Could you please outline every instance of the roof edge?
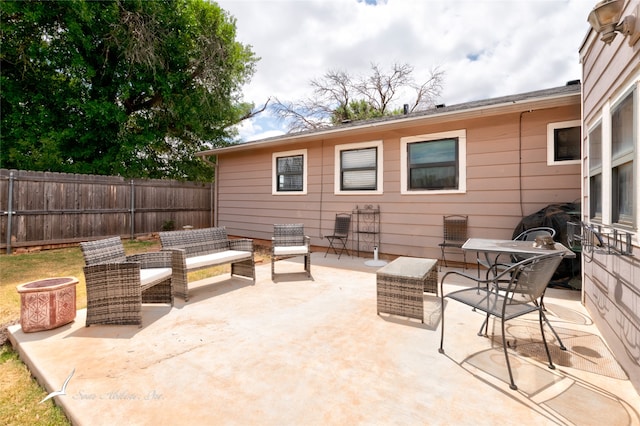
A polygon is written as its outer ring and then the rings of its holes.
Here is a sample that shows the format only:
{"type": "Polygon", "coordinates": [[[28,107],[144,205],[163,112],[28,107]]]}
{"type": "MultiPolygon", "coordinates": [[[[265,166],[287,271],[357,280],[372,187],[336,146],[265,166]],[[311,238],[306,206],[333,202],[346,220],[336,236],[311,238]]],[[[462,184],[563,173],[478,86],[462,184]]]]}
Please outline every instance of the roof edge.
{"type": "Polygon", "coordinates": [[[347,132],[353,132],[400,123],[409,123],[429,118],[448,117],[454,115],[460,115],[471,114],[478,111],[494,110],[498,113],[506,107],[531,103],[536,103],[581,95],[581,86],[580,82],[554,88],[540,90],[519,94],[468,102],[426,110],[406,115],[396,116],[390,116],[369,120],[358,121],[343,125],[305,131],[267,138],[199,152],[195,155],[204,157],[221,153],[238,151],[271,145],[279,145],[303,141],[307,139],[347,132]]]}

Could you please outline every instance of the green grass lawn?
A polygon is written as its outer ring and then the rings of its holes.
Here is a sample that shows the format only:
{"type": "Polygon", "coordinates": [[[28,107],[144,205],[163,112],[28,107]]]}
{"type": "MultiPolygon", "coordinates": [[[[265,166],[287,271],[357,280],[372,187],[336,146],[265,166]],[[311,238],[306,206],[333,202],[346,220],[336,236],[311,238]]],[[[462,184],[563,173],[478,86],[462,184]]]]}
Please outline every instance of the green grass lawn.
{"type": "MultiPolygon", "coordinates": [[[[0,425],[70,425],[61,409],[54,404],[53,399],[39,403],[48,393],[33,378],[25,365],[20,360],[17,353],[6,339],[6,327],[20,320],[20,298],[15,287],[22,283],[44,278],[64,276],[75,276],[80,280],[76,287],[77,299],[77,309],[86,308],[86,290],[82,268],[84,263],[80,248],[74,247],[21,254],[0,255],[0,390],[0,425]]],[[[159,241],[124,241],[126,254],[159,250],[159,241]]]]}
{"type": "MultiPolygon", "coordinates": [[[[76,309],[86,308],[86,288],[83,271],[84,262],[80,247],[72,247],[37,252],[7,255],[0,255],[0,390],[0,425],[70,425],[60,407],[56,406],[53,399],[38,403],[48,394],[31,375],[26,366],[21,362],[17,353],[7,340],[7,327],[18,322],[20,317],[20,299],[16,286],[23,283],[45,278],[71,276],[78,278],[79,282],[76,288],[76,309]]],[[[160,250],[160,243],[156,240],[147,241],[123,240],[126,255],[160,250]]],[[[229,264],[193,272],[188,274],[189,281],[198,280],[230,271],[229,264]]],[[[269,252],[263,248],[259,248],[264,256],[269,252]]]]}

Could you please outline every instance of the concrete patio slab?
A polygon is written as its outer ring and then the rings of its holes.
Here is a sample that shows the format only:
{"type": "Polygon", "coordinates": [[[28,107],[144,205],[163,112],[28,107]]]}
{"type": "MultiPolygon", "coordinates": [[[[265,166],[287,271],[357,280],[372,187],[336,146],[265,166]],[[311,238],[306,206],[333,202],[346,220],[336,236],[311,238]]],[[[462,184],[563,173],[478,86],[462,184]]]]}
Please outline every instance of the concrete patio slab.
{"type": "MultiPolygon", "coordinates": [[[[549,318],[568,350],[562,352],[549,333],[555,370],[548,369],[535,316],[509,322],[507,332],[514,347],[509,351],[518,391],[509,390],[498,322],[490,322],[490,338],[475,335],[484,317],[457,302],[446,302],[444,354],[439,354],[441,306],[439,297],[424,293],[425,322],[384,314],[376,315],[376,268],[365,266],[365,259],[312,254],[312,280],[305,277],[300,259],[278,262],[278,272],[290,272],[271,282],[269,263],[257,266],[257,284],[227,274],[193,283],[189,303],[176,298],[175,306],[144,305],[142,326],[84,326],[86,311],[79,310],[75,322],[50,331],[23,333],[18,325],[10,327],[10,340],[35,377],[50,391],[60,390],[67,378],[66,394],[54,398],[75,425],[149,424],[300,425],[352,424],[381,425],[435,424],[640,425],[640,397],[610,352],[579,300],[580,292],[550,288],[545,299],[549,318]]],[[[445,293],[464,284],[453,281],[445,283],[445,293]]]]}

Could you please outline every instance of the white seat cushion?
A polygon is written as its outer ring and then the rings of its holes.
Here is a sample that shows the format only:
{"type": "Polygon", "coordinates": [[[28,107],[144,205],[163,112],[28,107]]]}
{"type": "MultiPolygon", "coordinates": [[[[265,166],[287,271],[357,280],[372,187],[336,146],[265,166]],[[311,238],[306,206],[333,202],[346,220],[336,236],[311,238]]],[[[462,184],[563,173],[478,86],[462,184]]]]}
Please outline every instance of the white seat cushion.
{"type": "Polygon", "coordinates": [[[171,277],[172,273],[172,268],[147,268],[140,270],[140,276],[141,286],[146,286],[150,284],[155,283],[166,280],[171,277]]]}
{"type": "Polygon", "coordinates": [[[304,255],[309,253],[308,246],[304,245],[299,246],[277,246],[273,248],[274,254],[279,256],[288,255],[304,255]]]}
{"type": "Polygon", "coordinates": [[[187,269],[191,269],[218,265],[251,258],[251,252],[234,250],[226,250],[220,252],[192,257],[186,259],[186,263],[187,269]]]}

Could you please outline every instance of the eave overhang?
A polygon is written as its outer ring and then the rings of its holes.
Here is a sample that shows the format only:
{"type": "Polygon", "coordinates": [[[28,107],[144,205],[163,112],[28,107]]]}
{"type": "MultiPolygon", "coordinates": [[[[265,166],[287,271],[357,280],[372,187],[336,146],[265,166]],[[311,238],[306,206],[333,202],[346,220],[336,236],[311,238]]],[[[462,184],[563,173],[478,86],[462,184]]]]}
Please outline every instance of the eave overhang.
{"type": "Polygon", "coordinates": [[[581,90],[581,84],[574,84],[557,88],[481,101],[477,101],[445,107],[432,109],[402,116],[385,117],[381,119],[361,121],[323,129],[300,132],[208,150],[197,153],[197,156],[205,157],[227,153],[231,153],[268,147],[276,147],[281,148],[287,145],[323,140],[340,137],[355,136],[372,132],[395,131],[418,126],[451,122],[529,111],[580,104],[581,90]]]}

